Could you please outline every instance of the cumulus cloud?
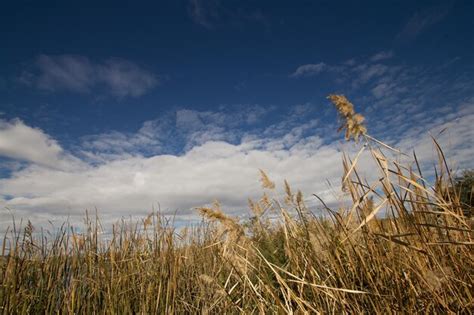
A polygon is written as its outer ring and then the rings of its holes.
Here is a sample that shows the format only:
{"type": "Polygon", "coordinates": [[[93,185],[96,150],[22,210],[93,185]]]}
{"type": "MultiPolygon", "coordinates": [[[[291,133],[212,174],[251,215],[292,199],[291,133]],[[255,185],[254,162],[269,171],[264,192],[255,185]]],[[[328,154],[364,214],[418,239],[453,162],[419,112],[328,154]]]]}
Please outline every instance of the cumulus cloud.
{"type": "Polygon", "coordinates": [[[37,56],[37,58],[31,71],[23,71],[19,81],[45,91],[54,92],[63,90],[78,93],[89,93],[100,88],[115,97],[138,97],[148,92],[159,84],[159,79],[155,74],[140,67],[132,62],[123,59],[113,58],[106,60],[102,63],[96,63],[83,56],[71,55],[58,55],[54,56],[44,55],[37,56]]]}
{"type": "Polygon", "coordinates": [[[317,137],[310,139],[302,139],[300,130],[292,130],[284,140],[288,149],[281,148],[279,140],[268,138],[256,138],[242,141],[236,145],[223,141],[207,141],[201,145],[197,145],[181,155],[126,156],[118,160],[111,160],[80,170],[60,171],[36,165],[32,165],[15,172],[13,176],[0,180],[0,190],[4,196],[2,204],[25,214],[34,219],[37,213],[51,216],[68,215],[72,217],[79,216],[87,209],[98,208],[104,217],[117,219],[130,214],[144,214],[158,204],[165,213],[171,213],[176,209],[182,210],[179,214],[188,218],[196,214],[191,208],[209,203],[218,198],[230,212],[241,214],[245,212],[247,198],[257,198],[261,192],[258,179],[258,168],[265,169],[281,185],[285,178],[291,181],[293,185],[308,192],[315,191],[323,192],[327,189],[323,180],[314,180],[315,173],[324,178],[334,179],[340,175],[339,163],[334,160],[334,156],[338,155],[339,149],[336,144],[324,145],[322,140],[317,137]]]}
{"type": "MultiPolygon", "coordinates": [[[[152,204],[159,202],[165,210],[172,211],[176,208],[184,209],[209,203],[217,197],[227,206],[236,209],[244,207],[247,197],[256,197],[258,193],[258,168],[267,169],[280,183],[284,176],[297,185],[302,182],[309,184],[311,180],[311,173],[321,167],[312,162],[311,154],[303,154],[304,146],[292,152],[261,150],[252,143],[245,143],[234,145],[224,142],[209,141],[204,144],[196,147],[181,156],[167,155],[160,155],[147,158],[135,157],[107,163],[80,173],[70,172],[66,173],[37,168],[26,169],[11,179],[1,181],[2,192],[19,197],[9,200],[9,206],[36,208],[46,211],[59,211],[68,206],[80,213],[86,208],[98,207],[104,211],[124,215],[138,211],[144,213],[150,210],[152,204]],[[44,209],[44,202],[48,200],[48,208],[44,209]],[[32,178],[43,179],[35,182],[32,178]],[[66,206],[64,200],[68,200],[66,206]]],[[[322,149],[317,155],[322,159],[337,153],[336,148],[328,147],[322,149]]],[[[331,177],[338,174],[338,166],[334,165],[332,169],[327,165],[326,174],[331,177]]],[[[323,164],[331,164],[331,159],[325,159],[323,164]]]]}
{"type": "Polygon", "coordinates": [[[34,163],[45,167],[57,169],[64,169],[75,168],[81,165],[79,160],[66,153],[56,141],[39,129],[30,127],[26,125],[20,120],[5,121],[0,119],[0,156],[6,157],[23,161],[34,163]]]}

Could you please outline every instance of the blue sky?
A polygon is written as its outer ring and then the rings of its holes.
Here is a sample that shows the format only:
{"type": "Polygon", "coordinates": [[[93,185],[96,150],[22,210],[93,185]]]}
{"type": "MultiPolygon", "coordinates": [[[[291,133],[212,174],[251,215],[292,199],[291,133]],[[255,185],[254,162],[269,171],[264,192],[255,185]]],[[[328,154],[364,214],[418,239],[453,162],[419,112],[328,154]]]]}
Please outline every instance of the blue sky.
{"type": "MultiPolygon", "coordinates": [[[[0,155],[0,206],[9,208],[18,216],[40,221],[67,215],[80,217],[86,208],[97,207],[109,221],[123,216],[144,214],[158,204],[166,213],[179,209],[182,221],[194,218],[192,207],[208,203],[218,197],[231,213],[243,214],[248,197],[259,198],[258,168],[264,168],[280,184],[285,178],[308,195],[318,192],[335,202],[335,190],[327,186],[326,178],[337,187],[340,170],[341,149],[350,152],[355,148],[340,141],[342,136],[336,133],[336,113],[325,98],[330,93],[345,93],[367,119],[369,132],[392,145],[408,150],[416,148],[429,166],[433,153],[428,134],[436,135],[447,148],[454,168],[458,170],[473,167],[474,69],[474,2],[468,1],[257,1],[184,0],[180,1],[102,2],[20,1],[2,3],[0,13],[0,155]]],[[[2,211],[0,224],[7,226],[8,212],[2,211]]]]}

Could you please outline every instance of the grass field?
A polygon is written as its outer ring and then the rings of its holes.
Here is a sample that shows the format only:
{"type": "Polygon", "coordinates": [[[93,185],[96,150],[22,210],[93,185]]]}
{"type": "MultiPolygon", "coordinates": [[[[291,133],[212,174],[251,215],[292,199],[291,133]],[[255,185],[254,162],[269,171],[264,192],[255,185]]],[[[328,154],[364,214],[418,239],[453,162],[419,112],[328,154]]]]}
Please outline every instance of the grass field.
{"type": "Polygon", "coordinates": [[[27,313],[113,314],[188,313],[218,314],[227,313],[430,313],[474,313],[474,268],[472,214],[470,206],[464,203],[441,149],[438,147],[439,161],[432,181],[423,178],[416,155],[399,162],[402,153],[371,137],[364,126],[362,116],[355,113],[352,105],[342,96],[333,95],[329,97],[338,109],[346,139],[359,141],[360,152],[353,157],[344,156],[342,186],[350,205],[336,209],[325,208],[326,215],[318,217],[309,211],[304,202],[305,197],[285,183],[286,196],[282,201],[270,197],[275,185],[263,170],[261,176],[263,194],[261,199],[248,202],[253,219],[242,222],[226,214],[217,202],[211,207],[197,209],[204,218],[202,224],[178,230],[156,212],[133,224],[124,222],[115,225],[110,239],[102,238],[100,222],[97,217],[87,217],[85,233],[78,234],[66,224],[53,238],[38,235],[31,224],[7,231],[3,243],[3,258],[0,264],[0,308],[4,314],[27,313]],[[367,153],[376,167],[376,180],[367,181],[359,175],[358,158],[367,153]]]}

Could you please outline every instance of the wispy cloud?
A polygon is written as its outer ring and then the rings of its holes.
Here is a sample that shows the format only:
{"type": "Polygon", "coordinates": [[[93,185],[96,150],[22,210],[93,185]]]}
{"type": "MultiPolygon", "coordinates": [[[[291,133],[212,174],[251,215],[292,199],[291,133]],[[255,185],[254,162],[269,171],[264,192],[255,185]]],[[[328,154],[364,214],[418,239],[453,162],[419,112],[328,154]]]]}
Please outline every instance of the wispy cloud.
{"type": "Polygon", "coordinates": [[[368,112],[383,109],[391,114],[402,108],[407,109],[411,112],[415,110],[426,110],[430,103],[436,102],[438,107],[451,102],[456,102],[463,98],[472,95],[472,86],[474,82],[474,76],[471,69],[456,70],[456,76],[452,77],[447,85],[446,80],[459,58],[449,59],[437,66],[432,67],[416,66],[409,66],[394,59],[391,52],[384,51],[373,55],[368,58],[359,58],[337,64],[330,64],[323,62],[316,64],[315,71],[311,71],[311,67],[300,66],[301,70],[293,72],[290,77],[298,74],[298,78],[306,78],[314,76],[320,76],[316,79],[331,80],[336,84],[335,90],[343,91],[347,94],[360,94],[365,95],[359,99],[368,112]],[[305,75],[306,68],[309,73],[305,75]]]}
{"type": "Polygon", "coordinates": [[[414,132],[406,136],[410,139],[414,139],[415,135],[425,132],[428,127],[447,119],[453,119],[460,112],[460,108],[455,104],[465,104],[472,103],[474,76],[471,69],[456,70],[456,75],[447,82],[447,78],[454,69],[456,59],[449,59],[445,62],[433,67],[411,66],[387,58],[392,54],[384,51],[367,58],[360,58],[334,65],[325,63],[324,69],[338,69],[330,71],[326,70],[319,73],[322,80],[332,80],[337,84],[335,89],[342,91],[352,98],[355,104],[361,104],[361,111],[370,123],[370,131],[375,135],[395,145],[408,130],[414,132]],[[433,113],[434,108],[445,111],[433,113]]]}
{"type": "Polygon", "coordinates": [[[188,4],[188,12],[193,21],[198,24],[209,29],[213,28],[214,20],[220,17],[219,10],[220,4],[218,0],[211,0],[207,1],[197,0],[190,0],[188,4]]]}
{"type": "Polygon", "coordinates": [[[224,24],[229,24],[234,26],[241,27],[250,22],[257,24],[262,25],[267,29],[270,25],[269,19],[261,10],[253,8],[246,8],[242,7],[240,2],[237,2],[237,6],[230,7],[230,3],[219,0],[189,0],[187,9],[189,15],[194,22],[199,25],[208,29],[214,29],[216,26],[224,24]]]}
{"type": "Polygon", "coordinates": [[[315,64],[305,64],[297,67],[295,71],[288,76],[291,78],[300,78],[311,77],[323,74],[333,74],[337,75],[337,80],[340,82],[351,80],[353,86],[360,86],[379,76],[383,75],[389,68],[389,67],[382,63],[376,63],[376,61],[382,61],[392,57],[394,53],[388,52],[381,52],[361,63],[357,63],[354,59],[335,65],[331,65],[324,62],[320,62],[315,64]]]}
{"type": "Polygon", "coordinates": [[[104,83],[108,88],[112,95],[120,97],[131,96],[136,97],[144,94],[159,84],[159,81],[156,75],[146,70],[127,60],[113,58],[108,60],[103,64],[98,66],[98,81],[104,83]]]}
{"type": "Polygon", "coordinates": [[[392,58],[394,55],[393,51],[382,51],[374,55],[370,58],[370,61],[375,62],[376,62],[392,58]]]}
{"type": "Polygon", "coordinates": [[[328,66],[323,62],[319,62],[321,63],[313,64],[305,64],[297,67],[297,69],[291,74],[290,75],[291,78],[296,78],[313,76],[319,74],[328,69],[328,66]]]}
{"type": "Polygon", "coordinates": [[[196,146],[209,141],[221,141],[234,142],[241,138],[245,130],[250,130],[258,128],[258,124],[264,116],[271,112],[275,108],[256,105],[240,105],[236,106],[223,106],[220,110],[208,111],[201,111],[184,108],[164,114],[158,118],[144,122],[140,129],[132,133],[127,133],[112,131],[106,133],[82,137],[81,152],[93,161],[97,162],[122,158],[128,154],[148,156],[159,154],[180,154],[196,146]]]}
{"type": "Polygon", "coordinates": [[[101,63],[96,63],[83,56],[71,55],[58,55],[54,56],[46,55],[41,55],[37,57],[32,70],[25,70],[20,77],[21,82],[45,91],[54,92],[60,90],[78,93],[91,93],[92,91],[101,90],[115,97],[121,98],[129,96],[136,97],[143,95],[155,87],[160,83],[158,78],[155,74],[140,67],[134,63],[123,59],[113,58],[106,60],[101,63]]]}
{"type": "Polygon", "coordinates": [[[450,11],[453,3],[449,1],[444,4],[426,9],[415,13],[406,23],[403,28],[397,35],[395,41],[406,42],[413,40],[432,26],[440,22],[447,16],[450,11]]]}

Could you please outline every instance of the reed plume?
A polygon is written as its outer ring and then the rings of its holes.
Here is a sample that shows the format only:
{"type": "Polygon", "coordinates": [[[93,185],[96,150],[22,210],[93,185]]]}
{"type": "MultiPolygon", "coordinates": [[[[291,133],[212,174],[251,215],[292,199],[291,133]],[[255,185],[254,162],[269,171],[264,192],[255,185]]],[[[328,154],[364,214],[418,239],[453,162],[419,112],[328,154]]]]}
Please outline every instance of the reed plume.
{"type": "Polygon", "coordinates": [[[337,109],[342,124],[337,131],[345,130],[345,138],[348,142],[352,138],[357,142],[360,136],[366,135],[367,129],[363,123],[365,119],[362,115],[355,112],[353,104],[343,95],[330,94],[328,97],[337,109]]]}

